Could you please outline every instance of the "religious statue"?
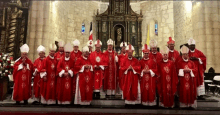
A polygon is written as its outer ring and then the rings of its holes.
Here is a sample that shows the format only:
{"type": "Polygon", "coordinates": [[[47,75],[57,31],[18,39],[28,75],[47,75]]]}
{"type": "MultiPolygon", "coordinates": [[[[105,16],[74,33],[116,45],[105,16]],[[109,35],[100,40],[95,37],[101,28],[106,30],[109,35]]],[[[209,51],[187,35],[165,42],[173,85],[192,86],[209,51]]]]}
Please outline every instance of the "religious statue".
{"type": "Polygon", "coordinates": [[[135,33],[135,26],[133,24],[132,29],[132,33],[135,33]]]}
{"type": "Polygon", "coordinates": [[[102,31],[102,32],[106,32],[107,30],[106,26],[106,22],[103,22],[102,31]]]}
{"type": "Polygon", "coordinates": [[[121,28],[118,28],[117,31],[117,39],[118,43],[120,43],[122,36],[122,32],[121,28]]]}

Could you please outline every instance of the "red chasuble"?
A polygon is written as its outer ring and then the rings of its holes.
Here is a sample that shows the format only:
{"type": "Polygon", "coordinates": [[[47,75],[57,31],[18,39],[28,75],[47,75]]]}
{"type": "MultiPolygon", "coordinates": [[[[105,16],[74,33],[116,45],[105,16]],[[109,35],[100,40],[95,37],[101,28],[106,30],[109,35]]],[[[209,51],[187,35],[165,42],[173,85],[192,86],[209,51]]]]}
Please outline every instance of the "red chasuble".
{"type": "Polygon", "coordinates": [[[58,63],[57,59],[53,58],[49,56],[48,56],[44,59],[43,64],[43,66],[41,70],[41,78],[42,78],[41,82],[43,82],[43,86],[41,92],[42,99],[41,99],[43,104],[47,103],[48,104],[55,104],[56,96],[56,73],[57,61],[58,63]],[[43,78],[43,76],[46,74],[47,81],[44,81],[43,78]]]}
{"type": "Polygon", "coordinates": [[[22,60],[20,57],[15,63],[13,69],[14,67],[13,73],[14,85],[13,96],[13,100],[17,101],[28,100],[31,96],[31,79],[33,71],[33,65],[31,61],[27,57],[25,63],[27,64],[25,65],[22,64],[22,60]]]}
{"type": "Polygon", "coordinates": [[[118,57],[118,63],[119,69],[117,70],[119,70],[118,74],[119,78],[118,80],[120,89],[124,88],[123,87],[124,79],[124,75],[121,69],[121,67],[123,63],[125,58],[127,58],[127,53],[123,54],[120,54],[118,57]]]}
{"type": "Polygon", "coordinates": [[[169,55],[168,59],[172,61],[176,62],[176,61],[179,56],[179,52],[175,50],[171,51],[169,51],[168,57],[169,55]]]}
{"type": "Polygon", "coordinates": [[[151,106],[156,105],[156,82],[157,66],[156,62],[151,59],[144,59],[144,58],[140,61],[141,67],[141,94],[142,104],[145,105],[151,106]],[[150,73],[143,73],[143,71],[145,68],[148,69],[150,69],[150,73]]]}
{"type": "Polygon", "coordinates": [[[161,60],[158,64],[158,82],[159,86],[158,88],[158,92],[160,96],[160,103],[161,101],[160,105],[164,107],[173,107],[174,105],[174,96],[177,90],[178,77],[176,72],[175,63],[173,61],[169,60],[166,61],[168,62],[162,61],[161,60]]]}
{"type": "Polygon", "coordinates": [[[104,74],[103,76],[104,72],[104,64],[105,66],[104,60],[104,56],[102,52],[100,51],[99,53],[95,51],[91,53],[89,57],[90,60],[93,67],[94,73],[94,89],[95,93],[97,91],[98,93],[101,88],[103,84],[102,83],[102,82],[104,78],[104,74]],[[100,67],[99,69],[95,69],[95,66],[99,66],[100,67]]]}
{"type": "Polygon", "coordinates": [[[58,91],[57,96],[58,104],[70,104],[71,100],[72,102],[73,97],[72,80],[73,74],[74,60],[72,60],[69,58],[67,58],[63,57],[58,63],[57,68],[57,72],[60,79],[60,84],[57,88],[57,93],[58,91]],[[64,73],[67,72],[70,74],[67,76],[65,76],[64,73]]]}
{"type": "Polygon", "coordinates": [[[149,57],[151,59],[157,63],[158,62],[162,60],[162,54],[158,52],[154,54],[155,53],[150,52],[149,57]]]}
{"type": "Polygon", "coordinates": [[[115,92],[114,92],[116,88],[116,78],[115,74],[117,73],[116,70],[116,63],[115,56],[117,55],[114,51],[110,52],[107,50],[108,51],[104,52],[105,60],[105,64],[106,62],[107,68],[105,69],[104,76],[104,90],[107,90],[107,94],[109,95],[111,95],[110,93],[108,94],[108,90],[113,91],[113,95],[115,92]]]}
{"type": "Polygon", "coordinates": [[[58,61],[63,57],[64,57],[65,53],[63,52],[62,54],[59,50],[58,52],[56,52],[54,56],[58,61]]]}
{"type": "Polygon", "coordinates": [[[178,90],[179,94],[179,98],[180,106],[183,107],[196,107],[196,103],[195,103],[196,101],[197,93],[196,89],[197,90],[196,82],[194,74],[197,70],[193,62],[189,60],[187,61],[186,61],[182,59],[178,62],[178,63],[177,67],[179,79],[179,86],[178,90]],[[183,72],[183,69],[185,69],[188,68],[192,70],[190,73],[183,72]]]}
{"type": "Polygon", "coordinates": [[[91,69],[87,68],[87,69],[83,66],[88,65],[92,65],[89,59],[86,58],[81,56],[82,57],[78,58],[75,64],[74,68],[74,72],[75,74],[78,73],[76,89],[75,99],[74,103],[77,104],[83,104],[85,102],[90,102],[92,101],[93,93],[93,75],[92,70],[94,69],[90,68],[91,69]]]}
{"type": "Polygon", "coordinates": [[[197,86],[203,85],[204,79],[204,73],[206,69],[206,58],[204,54],[200,51],[196,49],[195,49],[193,53],[190,49],[189,54],[189,58],[191,57],[195,57],[200,59],[200,61],[198,60],[192,60],[194,63],[196,68],[198,68],[196,72],[195,71],[195,76],[197,80],[197,86]]]}
{"type": "Polygon", "coordinates": [[[42,85],[40,81],[41,81],[40,73],[39,73],[41,68],[42,68],[43,59],[39,58],[37,58],[34,63],[34,74],[33,72],[34,78],[34,83],[33,87],[34,93],[34,97],[36,100],[34,101],[39,101],[40,95],[40,87],[43,87],[40,85],[42,85]]]}
{"type": "Polygon", "coordinates": [[[121,69],[124,74],[124,84],[122,90],[123,90],[123,94],[125,101],[126,104],[136,104],[140,103],[140,87],[138,77],[139,72],[140,74],[140,66],[139,61],[135,58],[132,57],[132,59],[125,58],[124,61],[124,62],[121,67],[121,69]],[[132,66],[133,69],[132,70],[128,70],[129,66],[132,66]]]}
{"type": "Polygon", "coordinates": [[[79,50],[76,52],[73,50],[70,55],[70,57],[76,61],[76,60],[82,56],[82,52],[79,50]]]}

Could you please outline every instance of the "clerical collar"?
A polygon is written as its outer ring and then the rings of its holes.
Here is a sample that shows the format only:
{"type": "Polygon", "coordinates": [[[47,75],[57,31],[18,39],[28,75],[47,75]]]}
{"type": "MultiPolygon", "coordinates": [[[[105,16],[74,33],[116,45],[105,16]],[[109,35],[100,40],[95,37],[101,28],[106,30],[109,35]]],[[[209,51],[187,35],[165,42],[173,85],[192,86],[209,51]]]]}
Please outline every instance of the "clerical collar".
{"type": "Polygon", "coordinates": [[[193,51],[191,49],[190,52],[195,52],[195,48],[193,51]]]}
{"type": "Polygon", "coordinates": [[[145,59],[147,58],[142,58],[145,60],[149,60],[149,58],[145,59]]]}
{"type": "Polygon", "coordinates": [[[170,52],[174,52],[174,50],[169,50],[170,52]]]}
{"type": "Polygon", "coordinates": [[[124,57],[126,54],[127,53],[123,53],[124,57]]]}
{"type": "Polygon", "coordinates": [[[152,54],[157,54],[157,52],[152,52],[152,54]]]}
{"type": "Polygon", "coordinates": [[[131,58],[128,57],[129,60],[132,60],[132,56],[131,58]]]}
{"type": "Polygon", "coordinates": [[[76,52],[74,49],[74,53],[78,53],[78,49],[76,52]]]}
{"type": "Polygon", "coordinates": [[[50,58],[53,59],[55,58],[49,55],[50,58]]]}
{"type": "Polygon", "coordinates": [[[112,50],[110,51],[109,49],[108,52],[112,52],[112,50]]]}
{"type": "Polygon", "coordinates": [[[60,52],[60,54],[63,54],[63,52],[60,52]]]}
{"type": "Polygon", "coordinates": [[[87,58],[83,56],[84,59],[87,60],[87,58]]]}
{"type": "Polygon", "coordinates": [[[181,58],[186,62],[188,62],[188,59],[181,58]]]}
{"type": "Polygon", "coordinates": [[[168,62],[168,59],[166,60],[163,59],[163,62],[168,62]]]}
{"type": "Polygon", "coordinates": [[[70,57],[66,58],[65,56],[65,61],[67,61],[71,58],[70,57]]]}

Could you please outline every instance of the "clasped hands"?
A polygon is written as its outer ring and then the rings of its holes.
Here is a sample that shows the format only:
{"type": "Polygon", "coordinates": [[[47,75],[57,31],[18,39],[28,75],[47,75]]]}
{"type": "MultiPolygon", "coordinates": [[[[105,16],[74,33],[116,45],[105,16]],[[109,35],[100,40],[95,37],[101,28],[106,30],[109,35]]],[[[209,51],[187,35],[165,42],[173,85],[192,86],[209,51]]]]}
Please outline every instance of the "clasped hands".
{"type": "Polygon", "coordinates": [[[147,74],[150,73],[150,69],[145,69],[144,68],[143,73],[147,74]]]}
{"type": "Polygon", "coordinates": [[[187,68],[188,69],[184,69],[183,71],[188,73],[192,71],[191,70],[187,68]]]}
{"type": "Polygon", "coordinates": [[[85,65],[84,68],[86,69],[90,69],[91,67],[91,65],[85,65]]]}

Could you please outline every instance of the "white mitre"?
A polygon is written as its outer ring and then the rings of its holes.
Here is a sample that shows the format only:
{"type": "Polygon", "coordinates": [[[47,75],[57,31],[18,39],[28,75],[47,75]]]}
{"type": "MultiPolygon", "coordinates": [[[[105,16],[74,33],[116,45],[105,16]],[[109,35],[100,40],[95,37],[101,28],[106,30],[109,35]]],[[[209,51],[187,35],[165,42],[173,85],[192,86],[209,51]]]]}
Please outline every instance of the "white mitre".
{"type": "Polygon", "coordinates": [[[150,40],[150,47],[157,47],[157,41],[155,39],[151,39],[153,40],[150,40]]]}
{"type": "Polygon", "coordinates": [[[127,47],[127,43],[125,42],[121,42],[120,47],[127,47]]]}
{"type": "Polygon", "coordinates": [[[37,49],[38,54],[39,53],[42,52],[46,52],[44,51],[46,50],[44,46],[40,45],[37,49]]]}
{"type": "Polygon", "coordinates": [[[55,44],[50,44],[49,50],[51,50],[56,51],[57,47],[55,44]]]}
{"type": "Polygon", "coordinates": [[[26,44],[25,44],[20,47],[20,51],[24,53],[24,52],[28,53],[29,51],[29,46],[26,44]]]}
{"type": "Polygon", "coordinates": [[[196,41],[192,38],[191,37],[188,41],[188,45],[193,45],[191,44],[195,45],[196,41]]]}
{"type": "Polygon", "coordinates": [[[64,47],[65,43],[64,41],[59,41],[58,44],[59,47],[64,47]]]}
{"type": "Polygon", "coordinates": [[[164,54],[168,54],[169,52],[169,48],[166,46],[162,46],[160,49],[160,53],[163,55],[164,54]]]}
{"type": "Polygon", "coordinates": [[[189,52],[189,48],[187,46],[183,45],[180,50],[182,54],[187,53],[189,52]]]}
{"type": "Polygon", "coordinates": [[[79,46],[80,44],[79,40],[77,39],[73,41],[73,46],[79,46]]]}
{"type": "Polygon", "coordinates": [[[107,45],[113,45],[113,40],[111,38],[107,41],[107,45]]]}
{"type": "Polygon", "coordinates": [[[84,46],[86,47],[83,47],[83,52],[84,52],[88,51],[89,53],[89,50],[88,46],[84,46]]]}
{"type": "Polygon", "coordinates": [[[134,48],[131,44],[131,49],[129,49],[129,45],[127,45],[125,50],[133,50],[134,52],[134,48]]]}
{"type": "Polygon", "coordinates": [[[98,45],[96,44],[101,45],[102,45],[102,43],[99,39],[95,41],[95,45],[98,45]]]}
{"type": "Polygon", "coordinates": [[[64,47],[64,51],[67,52],[69,52],[73,51],[73,45],[72,47],[71,43],[67,43],[64,47]]]}
{"type": "Polygon", "coordinates": [[[90,40],[87,42],[87,46],[89,46],[93,47],[93,42],[94,41],[90,40]]]}

